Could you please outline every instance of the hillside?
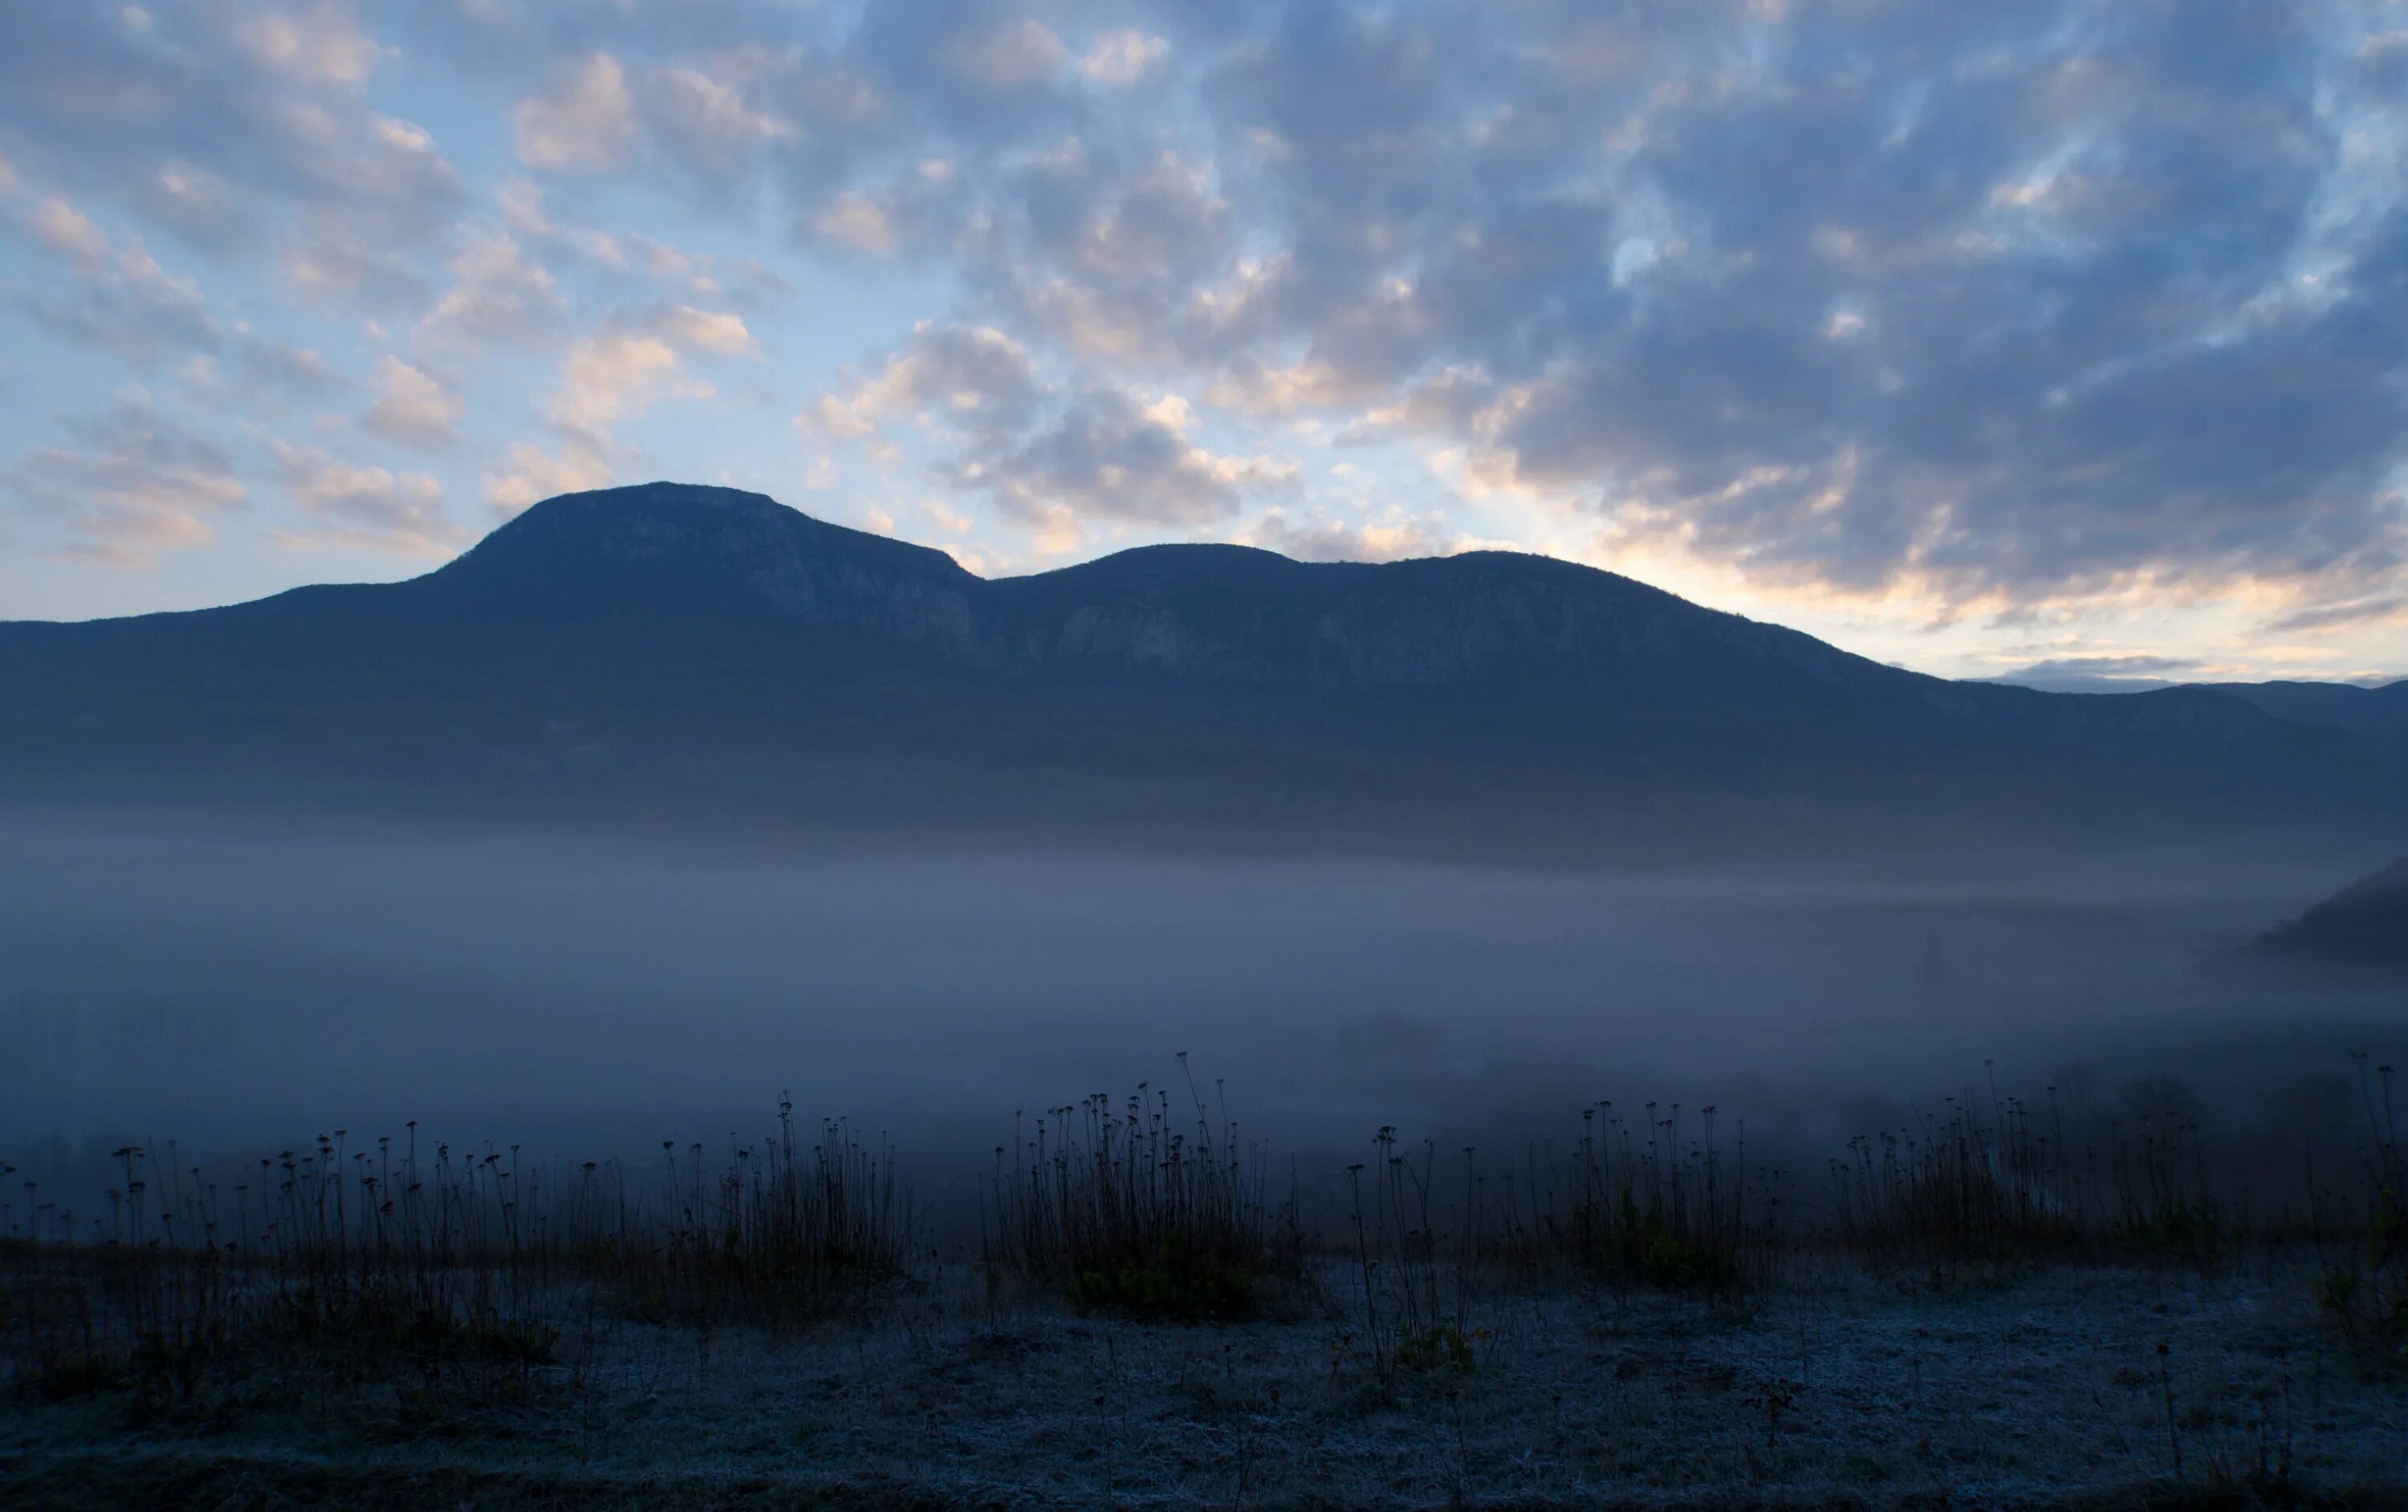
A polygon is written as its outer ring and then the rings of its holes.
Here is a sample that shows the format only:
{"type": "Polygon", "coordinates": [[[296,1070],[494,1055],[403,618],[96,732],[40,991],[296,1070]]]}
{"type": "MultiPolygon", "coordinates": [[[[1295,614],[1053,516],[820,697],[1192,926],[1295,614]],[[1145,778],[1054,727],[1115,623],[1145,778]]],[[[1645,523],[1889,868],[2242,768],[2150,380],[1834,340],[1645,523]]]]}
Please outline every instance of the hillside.
{"type": "Polygon", "coordinates": [[[2408,969],[2408,859],[2361,878],[2260,937],[2257,949],[2265,955],[2302,963],[2350,968],[2408,969]]]}
{"type": "Polygon", "coordinates": [[[2280,720],[2348,732],[2369,748],[2398,763],[2408,763],[2408,679],[2371,688],[2327,682],[2275,681],[2255,684],[2210,684],[2202,686],[2234,696],[2280,720]]]}
{"type": "Polygon", "coordinates": [[[819,521],[756,493],[665,483],[558,497],[534,506],[442,569],[400,584],[309,588],[221,609],[75,624],[0,623],[0,773],[24,796],[577,819],[602,817],[935,831],[955,829],[1506,855],[1844,843],[1883,846],[1991,835],[2185,835],[2215,829],[2399,823],[2396,777],[2355,732],[2286,719],[2215,689],[2089,698],[1927,678],[1849,654],[1794,631],[1706,609],[1635,581],[1552,559],[1490,552],[1385,564],[1306,563],[1242,547],[1154,546],[1025,578],[979,579],[941,552],[819,521]]]}

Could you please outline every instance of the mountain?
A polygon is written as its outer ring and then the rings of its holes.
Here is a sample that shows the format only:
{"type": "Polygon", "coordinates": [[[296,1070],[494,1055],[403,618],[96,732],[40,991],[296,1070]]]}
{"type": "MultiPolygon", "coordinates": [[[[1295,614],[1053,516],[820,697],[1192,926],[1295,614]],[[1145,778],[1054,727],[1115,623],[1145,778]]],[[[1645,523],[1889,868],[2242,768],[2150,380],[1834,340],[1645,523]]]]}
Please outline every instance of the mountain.
{"type": "Polygon", "coordinates": [[[1703,608],[1630,579],[1551,559],[1492,551],[1385,564],[1307,563],[1237,546],[1153,546],[1023,578],[980,579],[942,552],[819,521],[753,492],[660,483],[556,497],[528,509],[447,566],[400,584],[313,587],[225,608],[79,623],[0,623],[0,781],[27,797],[554,819],[721,820],[748,824],[1569,857],[1648,849],[1908,845],[2001,836],[2167,837],[2273,826],[2381,827],[2402,822],[2399,776],[2358,730],[2289,718],[2227,691],[2189,688],[2103,699],[1937,679],[1870,662],[1787,629],[1703,608]]]}
{"type": "Polygon", "coordinates": [[[2408,860],[2403,860],[2357,881],[2265,934],[2256,944],[2260,954],[2285,961],[2331,968],[2408,970],[2408,860]]]}
{"type": "Polygon", "coordinates": [[[2408,764],[2408,678],[2373,688],[2334,683],[2275,681],[2255,684],[2209,684],[2204,686],[2238,698],[2280,720],[2351,732],[2369,748],[2408,764]]]}

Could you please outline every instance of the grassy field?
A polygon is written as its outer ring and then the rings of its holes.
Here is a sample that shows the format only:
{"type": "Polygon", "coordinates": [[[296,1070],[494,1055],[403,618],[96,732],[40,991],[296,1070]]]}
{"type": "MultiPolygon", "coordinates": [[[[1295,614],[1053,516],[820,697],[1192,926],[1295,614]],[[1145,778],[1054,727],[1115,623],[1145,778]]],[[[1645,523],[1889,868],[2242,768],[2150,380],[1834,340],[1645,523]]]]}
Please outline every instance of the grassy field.
{"type": "Polygon", "coordinates": [[[1479,1305],[1462,1359],[1381,1376],[1343,1328],[1297,1297],[1246,1320],[1178,1324],[1078,1311],[1043,1293],[997,1298],[969,1272],[950,1270],[874,1298],[860,1315],[787,1334],[645,1324],[616,1330],[595,1355],[536,1365],[518,1387],[489,1394],[387,1382],[297,1391],[263,1379],[193,1411],[140,1409],[124,1391],[13,1398],[0,1437],[0,1498],[17,1505],[446,1506],[1057,1505],[2144,1505],[2392,1504],[2408,1492],[2408,1383],[2399,1367],[2334,1337],[2294,1265],[2267,1255],[2209,1274],[2066,1265],[2011,1278],[1971,1277],[1939,1290],[1842,1272],[1737,1306],[1649,1291],[1628,1297],[1544,1286],[1479,1305]]]}
{"type": "Polygon", "coordinates": [[[0,1504],[40,1506],[1488,1505],[2394,1505],[2408,1494],[2408,1248],[2387,1069],[2360,1067],[2365,1135],[2272,1201],[2231,1191],[2197,1128],[2150,1111],[2127,1121],[1984,1091],[1946,1099],[1929,1119],[1854,1141],[1810,1178],[1756,1166],[1711,1109],[1592,1107],[1561,1144],[1499,1158],[1412,1146],[1384,1128],[1321,1201],[1187,1078],[1025,1120],[952,1221],[914,1212],[893,1153],[836,1124],[800,1132],[790,1107],[752,1145],[666,1147],[653,1162],[541,1167],[510,1152],[334,1134],[223,1178],[127,1146],[101,1217],[74,1217],[20,1181],[0,1221],[0,1504]]]}

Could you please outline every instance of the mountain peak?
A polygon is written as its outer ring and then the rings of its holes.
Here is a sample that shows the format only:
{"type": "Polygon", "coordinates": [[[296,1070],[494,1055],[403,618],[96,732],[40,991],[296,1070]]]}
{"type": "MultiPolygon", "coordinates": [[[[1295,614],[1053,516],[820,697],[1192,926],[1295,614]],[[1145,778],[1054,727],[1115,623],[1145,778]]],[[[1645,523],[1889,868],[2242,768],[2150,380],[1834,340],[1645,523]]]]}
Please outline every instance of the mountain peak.
{"type": "Polygon", "coordinates": [[[564,516],[634,515],[649,511],[672,510],[786,515],[803,513],[766,494],[722,486],[657,479],[652,481],[554,495],[531,506],[495,533],[500,534],[525,523],[564,516]]]}
{"type": "Polygon", "coordinates": [[[1201,835],[1253,822],[1269,835],[1412,833],[1493,852],[1496,825],[1526,835],[1680,833],[1712,798],[1740,829],[1768,819],[1857,832],[2004,823],[2011,813],[2129,828],[2267,810],[2388,824],[2402,811],[2396,774],[2347,733],[2291,723],[2207,689],[2105,700],[1944,682],[1858,659],[1799,633],[1710,610],[1628,579],[1549,558],[1485,552],[1382,564],[1303,563],[1240,546],[1142,547],[1054,572],[985,580],[933,549],[822,521],[753,492],[664,482],[559,496],[530,508],[448,566],[406,583],[318,587],[219,610],[78,625],[0,626],[0,775],[16,791],[74,795],[316,792],[345,801],[749,812],[873,824],[969,815],[1008,825],[1166,824],[1201,835]]]}
{"type": "Polygon", "coordinates": [[[505,595],[524,611],[554,613],[570,605],[616,613],[647,606],[683,613],[772,612],[787,617],[816,618],[811,606],[849,578],[858,592],[866,579],[954,588],[976,580],[943,552],[821,521],[764,494],[717,486],[659,481],[555,496],[531,506],[423,582],[455,592],[505,595]]]}

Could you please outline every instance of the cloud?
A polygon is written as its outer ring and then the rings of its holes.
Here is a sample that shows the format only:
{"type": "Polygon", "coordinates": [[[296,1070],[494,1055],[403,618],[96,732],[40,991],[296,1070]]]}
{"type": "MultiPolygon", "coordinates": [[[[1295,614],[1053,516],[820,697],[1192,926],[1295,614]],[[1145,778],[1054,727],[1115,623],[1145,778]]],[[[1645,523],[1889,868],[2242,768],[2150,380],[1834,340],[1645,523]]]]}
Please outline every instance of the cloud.
{"type": "Polygon", "coordinates": [[[23,230],[33,240],[89,271],[99,268],[108,261],[110,250],[108,240],[87,219],[61,198],[54,196],[40,201],[23,219],[23,230]]]}
{"type": "Polygon", "coordinates": [[[443,264],[452,282],[420,325],[420,334],[434,342],[482,346],[543,339],[557,334],[564,322],[567,305],[551,270],[526,255],[519,241],[497,228],[488,225],[466,227],[460,247],[443,264]]]}
{"type": "Polygon", "coordinates": [[[278,273],[301,303],[325,310],[356,307],[383,311],[421,308],[429,293],[429,281],[413,258],[363,237],[357,229],[332,216],[314,216],[285,243],[279,256],[278,273]]]}
{"type": "Polygon", "coordinates": [[[280,544],[304,549],[336,548],[373,549],[423,558],[447,557],[462,543],[465,535],[444,514],[441,486],[426,474],[395,475],[381,466],[352,466],[322,450],[270,439],[269,453],[280,478],[311,522],[310,532],[277,534],[280,544]]]}
{"type": "Polygon", "coordinates": [[[738,50],[694,64],[654,69],[644,81],[648,121],[664,144],[683,162],[716,176],[733,175],[750,164],[759,150],[798,141],[803,134],[797,121],[753,99],[754,90],[780,71],[781,62],[757,47],[738,50]]]}
{"type": "Polygon", "coordinates": [[[136,237],[116,244],[63,197],[48,196],[37,202],[18,221],[22,236],[53,255],[71,271],[68,285],[19,294],[19,307],[40,326],[64,340],[109,350],[132,363],[149,364],[168,349],[215,349],[222,333],[194,278],[166,272],[136,237]]]}
{"type": "Polygon", "coordinates": [[[224,398],[230,392],[225,378],[215,358],[207,353],[194,353],[177,368],[178,379],[197,395],[213,401],[224,398]]]}
{"type": "Polygon", "coordinates": [[[638,125],[625,72],[617,59],[602,51],[555,66],[544,92],[520,102],[513,115],[516,153],[522,162],[538,168],[580,172],[610,170],[625,164],[637,145],[638,125]]]}
{"type": "Polygon", "coordinates": [[[820,235],[861,253],[882,257],[893,256],[901,247],[902,237],[894,213],[875,196],[857,191],[847,191],[837,196],[812,217],[811,227],[820,235]]]}
{"type": "Polygon", "coordinates": [[[350,381],[335,370],[317,349],[303,347],[285,339],[264,336],[245,324],[237,327],[232,343],[244,378],[254,385],[266,385],[314,397],[323,397],[350,387],[350,381]]]}
{"type": "MultiPolygon", "coordinates": [[[[1036,87],[1065,65],[1039,34],[990,8],[967,11],[940,62],[866,33],[881,80],[901,108],[940,73],[1026,104],[977,103],[999,170],[965,176],[959,198],[924,201],[907,230],[889,180],[853,179],[818,200],[818,232],[883,256],[950,255],[991,322],[1032,351],[1182,378],[1229,408],[1398,433],[1465,455],[1464,483],[1592,508],[1614,535],[1707,561],[1772,589],[1998,603],[2075,601],[2135,584],[2375,583],[2408,556],[2386,482],[2403,463],[2399,192],[2344,126],[2381,107],[2362,78],[2315,93],[2333,44],[2278,7],[2244,2],[2186,21],[2063,0],[2007,21],[1913,7],[1687,7],[1608,30],[1579,7],[1541,5],[1471,14],[1293,7],[1159,50],[1128,37],[1090,40],[1075,70],[1094,79],[1154,66],[1196,85],[1216,143],[1266,145],[1239,163],[1175,150],[1129,160],[1096,145],[1146,138],[1125,122],[1048,136],[1061,116],[1036,87]],[[1750,28],[1743,57],[1724,45],[1733,24],[1750,28]]],[[[1176,131],[1149,91],[1126,119],[1176,131]]],[[[939,121],[968,121],[972,105],[920,102],[939,121]]]]}
{"type": "Polygon", "coordinates": [[[2057,657],[2033,663],[2008,676],[2016,681],[2056,676],[2074,676],[2090,678],[2160,678],[2197,670],[2202,663],[2195,658],[2171,657],[2150,654],[2117,654],[2057,657]]]}
{"type": "Polygon", "coordinates": [[[190,163],[173,160],[162,164],[151,178],[148,205],[152,214],[194,241],[222,249],[237,242],[246,234],[248,218],[236,202],[233,189],[222,176],[190,163]]]}
{"type": "Polygon", "coordinates": [[[1348,523],[1321,520],[1291,520],[1285,511],[1273,508],[1242,534],[1248,543],[1302,561],[1382,563],[1448,554],[1442,536],[1423,521],[1403,521],[1384,523],[1348,523]]]}
{"type": "Polygon", "coordinates": [[[1010,92],[1026,89],[1048,81],[1057,75],[1068,57],[1057,35],[1038,20],[1025,18],[1002,22],[987,30],[955,35],[948,43],[945,55],[958,74],[994,90],[1010,92]]]}
{"type": "Polygon", "coordinates": [[[1171,50],[1167,39],[1133,29],[1123,29],[1098,36],[1078,64],[1079,71],[1092,82],[1112,89],[1130,89],[1163,73],[1171,50]]]}
{"type": "Polygon", "coordinates": [[[952,432],[983,437],[1001,436],[1023,426],[1032,417],[1044,391],[1026,349],[994,328],[922,323],[903,348],[872,375],[856,383],[848,395],[823,394],[798,415],[796,422],[835,439],[861,439],[906,419],[925,416],[952,432]]]}
{"type": "Polygon", "coordinates": [[[1041,377],[1025,348],[993,328],[923,324],[900,351],[844,392],[823,394],[797,416],[796,423],[832,440],[882,442],[888,432],[904,425],[940,439],[951,450],[932,470],[955,487],[988,492],[1007,517],[1068,542],[1083,521],[1103,521],[1182,527],[1205,524],[1231,514],[1247,492],[1294,482],[1295,465],[1275,459],[1214,453],[1187,438],[1192,413],[1184,399],[1170,394],[1145,405],[1125,389],[1096,384],[1056,385],[1041,377]]]}
{"type": "Polygon", "coordinates": [[[389,354],[380,359],[375,378],[379,395],[360,421],[364,429],[386,438],[419,447],[446,448],[458,440],[453,428],[466,408],[463,399],[435,378],[389,354]]]}
{"type": "Polygon", "coordinates": [[[664,338],[646,330],[609,330],[576,343],[564,362],[559,387],[547,411],[552,422],[602,435],[624,415],[647,407],[679,372],[677,350],[664,338]]]}
{"type": "Polygon", "coordinates": [[[723,355],[748,354],[758,350],[757,344],[741,318],[733,312],[700,309],[688,305],[672,305],[655,312],[650,319],[651,327],[678,347],[723,355]]]}
{"type": "Polygon", "coordinates": [[[1069,521],[1104,521],[1174,527],[1207,526],[1234,513],[1244,492],[1294,481],[1295,465],[1270,458],[1215,454],[1189,441],[1174,415],[1161,407],[1144,407],[1120,390],[1091,388],[1072,393],[1052,421],[1006,447],[972,450],[947,469],[955,484],[990,492],[1007,516],[1029,524],[1059,527],[1069,521]]]}
{"type": "Polygon", "coordinates": [[[364,83],[384,49],[361,28],[350,6],[324,0],[317,4],[280,8],[261,5],[249,9],[236,24],[235,35],[245,50],[266,66],[312,82],[355,86],[364,83]]]}
{"type": "Polygon", "coordinates": [[[409,223],[409,217],[452,206],[462,196],[457,175],[429,132],[412,121],[372,113],[343,122],[326,121],[312,113],[300,124],[325,131],[331,141],[347,130],[357,133],[346,154],[331,147],[327,160],[337,166],[350,198],[385,210],[370,221],[379,235],[408,239],[424,228],[409,223]]]}
{"type": "Polygon", "coordinates": [[[545,407],[544,417],[558,437],[558,449],[549,451],[532,443],[512,444],[502,465],[486,469],[482,480],[484,497],[498,511],[510,514],[554,494],[601,487],[612,479],[612,430],[665,397],[710,398],[715,388],[687,371],[686,360],[758,356],[760,348],[742,317],[732,311],[673,303],[609,315],[594,333],[573,343],[563,359],[557,382],[545,407]]]}
{"type": "Polygon", "coordinates": [[[349,387],[348,380],[330,367],[319,351],[277,338],[264,336],[245,325],[237,327],[228,347],[236,372],[230,376],[216,356],[207,351],[194,353],[176,368],[178,378],[197,396],[214,403],[224,403],[240,395],[259,403],[270,389],[319,398],[349,387]]]}
{"type": "Polygon", "coordinates": [[[2276,634],[2313,633],[2341,629],[2393,624],[2408,620],[2408,593],[2390,592],[2310,606],[2276,617],[2268,621],[2265,629],[2276,634]]]}
{"type": "Polygon", "coordinates": [[[2213,678],[2217,673],[2199,659],[2142,654],[2122,655],[2080,655],[2045,659],[1988,679],[2054,692],[2104,694],[2133,693],[2213,678]]]}
{"type": "Polygon", "coordinates": [[[1004,180],[1010,198],[989,224],[972,269],[987,292],[1030,327],[1082,357],[1176,364],[1210,357],[1233,320],[1232,303],[1243,294],[1216,288],[1238,250],[1243,230],[1211,163],[1167,150],[1128,157],[1074,137],[1056,142],[1004,180]]]}
{"type": "Polygon", "coordinates": [[[2008,7],[1699,0],[1673,7],[1216,4],[1106,11],[1006,0],[897,0],[838,8],[720,0],[672,7],[557,0],[398,12],[337,4],[161,0],[136,26],[122,7],[28,0],[0,7],[0,145],[17,185],[0,204],[27,269],[2,299],[50,334],[137,364],[208,355],[231,390],[251,381],[241,314],[339,359],[355,337],[277,319],[273,302],[380,322],[366,348],[446,375],[460,403],[518,413],[516,356],[561,364],[525,419],[557,428],[489,484],[624,465],[605,432],[767,339],[788,275],[832,307],[812,335],[884,354],[834,384],[763,356],[758,383],[813,394],[798,418],[816,435],[990,494],[1014,528],[1182,533],[1244,519],[1301,552],[1384,551],[1372,529],[1463,539],[1469,499],[1547,515],[1546,531],[1731,586],[1758,604],[1850,602],[1926,623],[2180,596],[2284,632],[2385,634],[2408,555],[2408,194],[2399,180],[2399,28],[2265,0],[2191,5],[2052,0],[2008,7]],[[1299,446],[1359,446],[1435,458],[1445,510],[1364,516],[1283,471],[1299,446]],[[1183,429],[1150,412],[1162,392],[1190,395],[1211,418],[1183,429]],[[465,220],[464,168],[494,204],[465,220]]]}
{"type": "Polygon", "coordinates": [[[107,196],[169,231],[218,250],[236,246],[264,220],[323,220],[368,241],[405,245],[426,240],[459,197],[458,177],[424,129],[367,104],[372,73],[394,50],[370,36],[351,6],[340,4],[219,6],[199,0],[141,7],[30,0],[0,8],[0,137],[23,150],[18,166],[79,195],[107,196]]]}
{"type": "Polygon", "coordinates": [[[157,414],[147,395],[137,392],[122,395],[96,418],[70,422],[75,447],[35,449],[7,476],[21,512],[59,531],[64,552],[117,566],[149,566],[165,553],[207,545],[213,537],[212,521],[242,503],[247,493],[226,451],[157,414]]]}
{"type": "Polygon", "coordinates": [[[506,466],[484,473],[483,495],[496,512],[511,515],[549,497],[607,486],[613,476],[608,461],[589,440],[568,436],[556,452],[547,452],[533,444],[519,443],[509,446],[506,466]]]}
{"type": "Polygon", "coordinates": [[[961,221],[972,197],[958,163],[949,157],[927,155],[877,181],[835,191],[814,207],[805,220],[810,232],[822,240],[870,257],[887,259],[905,254],[941,254],[967,232],[961,221]]]}
{"type": "Polygon", "coordinates": [[[2242,6],[2181,34],[2152,19],[2109,34],[2064,33],[1802,9],[1765,34],[1738,87],[1710,87],[1669,25],[1627,88],[1570,95],[1528,76],[1494,117],[1447,101],[1518,73],[1492,36],[1450,37],[1413,19],[1300,30],[1228,75],[1226,116],[1277,134],[1287,155],[1272,164],[1294,251],[1258,301],[1302,361],[1275,362],[1255,338],[1224,363],[1233,375],[1313,372],[1322,401],[1341,410],[1371,393],[1428,397],[1373,410],[1481,456],[1489,482],[1591,505],[1618,525],[1767,582],[1873,593],[1912,583],[1952,596],[2039,599],[2102,592],[2139,574],[2214,581],[2396,571],[2402,542],[2382,482],[2400,459],[2401,331],[2380,216],[2325,250],[2345,270],[2317,301],[2280,296],[2310,230],[2313,186],[2340,163],[2300,86],[2315,43],[2272,10],[2242,6]],[[1628,141],[1586,192],[1566,181],[1567,145],[1607,126],[1628,141]],[[2092,185],[2036,212],[1993,193],[2071,162],[2092,185]],[[1818,72],[1826,49],[1920,50],[1897,75],[1818,72]],[[1926,81],[1948,68],[1963,82],[1933,93],[1926,81]]]}
{"type": "Polygon", "coordinates": [[[684,372],[680,354],[742,355],[758,349],[741,319],[731,313],[672,305],[640,316],[613,318],[600,332],[575,344],[563,364],[559,385],[549,406],[548,417],[554,425],[602,437],[621,420],[638,414],[664,394],[710,399],[716,391],[684,372]]]}

